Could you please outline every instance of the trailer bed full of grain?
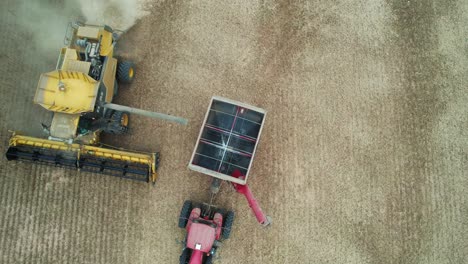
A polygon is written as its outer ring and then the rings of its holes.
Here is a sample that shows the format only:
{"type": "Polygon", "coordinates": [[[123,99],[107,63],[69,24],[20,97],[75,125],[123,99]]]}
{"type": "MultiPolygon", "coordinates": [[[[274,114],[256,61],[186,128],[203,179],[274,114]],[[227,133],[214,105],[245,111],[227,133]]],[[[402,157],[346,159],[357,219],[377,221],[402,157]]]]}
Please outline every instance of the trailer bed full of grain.
{"type": "Polygon", "coordinates": [[[200,132],[189,166],[190,169],[221,179],[241,184],[246,184],[249,172],[251,166],[261,133],[266,114],[265,110],[239,102],[220,97],[214,96],[211,101],[202,126],[200,132]],[[246,178],[242,179],[231,176],[236,169],[246,178]]]}

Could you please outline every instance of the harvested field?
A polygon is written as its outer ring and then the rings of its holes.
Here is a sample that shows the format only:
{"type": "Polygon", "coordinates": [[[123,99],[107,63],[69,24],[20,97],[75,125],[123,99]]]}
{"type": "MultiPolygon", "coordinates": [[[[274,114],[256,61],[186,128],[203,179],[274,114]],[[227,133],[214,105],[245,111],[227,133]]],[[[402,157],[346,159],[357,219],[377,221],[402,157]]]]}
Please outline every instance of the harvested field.
{"type": "MultiPolygon", "coordinates": [[[[160,176],[156,186],[110,177],[32,164],[9,162],[2,156],[0,163],[0,263],[177,263],[184,232],[177,228],[177,218],[184,199],[208,201],[210,178],[186,169],[211,95],[222,96],[266,109],[268,113],[249,179],[249,184],[263,208],[274,220],[271,228],[261,229],[244,199],[225,183],[215,202],[219,206],[235,209],[237,214],[231,238],[222,245],[215,263],[404,263],[441,264],[468,263],[468,2],[463,0],[443,1],[354,0],[312,1],[160,1],[140,1],[142,10],[134,10],[132,19],[139,19],[118,45],[119,55],[137,62],[136,80],[132,85],[121,87],[117,103],[189,118],[188,127],[132,115],[130,134],[105,138],[106,143],[136,150],[162,152],[160,176]]],[[[84,14],[77,1],[39,0],[35,2],[5,0],[0,11],[0,102],[0,153],[6,152],[10,130],[20,130],[29,135],[42,136],[40,122],[50,122],[50,114],[32,101],[40,73],[54,69],[67,21],[84,14]]],[[[111,6],[105,15],[118,20],[118,8],[111,6]]]]}

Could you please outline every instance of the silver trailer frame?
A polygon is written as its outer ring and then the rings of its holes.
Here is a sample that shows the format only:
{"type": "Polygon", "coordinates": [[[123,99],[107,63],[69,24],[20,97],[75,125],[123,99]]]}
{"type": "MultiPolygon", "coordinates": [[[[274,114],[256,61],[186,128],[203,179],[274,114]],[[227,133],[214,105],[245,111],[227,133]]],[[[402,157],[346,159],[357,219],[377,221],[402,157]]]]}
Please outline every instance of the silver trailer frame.
{"type": "MultiPolygon", "coordinates": [[[[244,185],[246,184],[260,138],[267,112],[263,109],[247,104],[222,97],[217,96],[213,96],[207,109],[203,123],[201,127],[197,141],[188,166],[189,169],[195,171],[220,179],[244,185]],[[225,151],[221,160],[210,157],[205,157],[209,159],[213,159],[213,162],[219,163],[219,167],[218,171],[201,166],[196,164],[196,160],[200,155],[204,156],[200,153],[196,153],[199,149],[200,143],[205,144],[210,142],[201,142],[204,140],[202,137],[204,131],[207,126],[208,119],[210,115],[210,112],[214,111],[213,106],[214,102],[226,103],[235,106],[244,113],[244,110],[251,111],[258,114],[258,116],[262,116],[261,122],[259,123],[240,117],[236,114],[230,131],[223,131],[224,135],[228,135],[228,140],[226,144],[218,145],[220,144],[211,144],[216,147],[221,151],[225,151]],[[228,167],[237,165],[229,163],[223,159],[225,158],[226,151],[232,152],[229,154],[237,155],[238,150],[228,145],[232,136],[237,138],[242,137],[246,138],[247,136],[240,135],[233,132],[234,127],[236,124],[236,118],[243,119],[243,121],[255,123],[254,126],[259,126],[258,133],[253,144],[255,144],[252,152],[244,155],[249,155],[249,163],[247,168],[243,167],[245,179],[240,179],[221,172],[220,170],[223,164],[229,164],[228,167]]],[[[221,112],[219,113],[228,115],[229,114],[221,112]]]]}

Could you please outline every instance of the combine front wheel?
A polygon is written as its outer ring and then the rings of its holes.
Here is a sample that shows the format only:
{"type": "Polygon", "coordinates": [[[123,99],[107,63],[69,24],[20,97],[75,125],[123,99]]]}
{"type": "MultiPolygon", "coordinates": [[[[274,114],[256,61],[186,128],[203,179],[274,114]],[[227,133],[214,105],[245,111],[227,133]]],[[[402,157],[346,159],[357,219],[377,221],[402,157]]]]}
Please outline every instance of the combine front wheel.
{"type": "Polygon", "coordinates": [[[127,132],[129,127],[129,113],[125,112],[117,111],[115,111],[111,114],[109,123],[107,125],[107,129],[106,127],[105,132],[115,134],[123,134],[127,132]]]}

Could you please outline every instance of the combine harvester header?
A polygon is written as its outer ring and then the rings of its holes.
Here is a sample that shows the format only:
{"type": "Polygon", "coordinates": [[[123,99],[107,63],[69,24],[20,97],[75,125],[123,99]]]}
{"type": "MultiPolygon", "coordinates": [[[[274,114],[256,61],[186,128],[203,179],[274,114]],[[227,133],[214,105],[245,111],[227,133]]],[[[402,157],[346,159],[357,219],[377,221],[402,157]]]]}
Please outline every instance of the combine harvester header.
{"type": "Polygon", "coordinates": [[[118,150],[74,143],[70,144],[63,142],[25,136],[14,134],[10,139],[6,156],[8,160],[22,160],[36,162],[56,166],[64,167],[125,178],[140,181],[151,182],[155,183],[157,176],[156,172],[159,162],[159,158],[158,153],[143,153],[118,150]]]}

